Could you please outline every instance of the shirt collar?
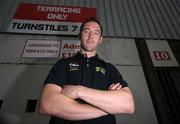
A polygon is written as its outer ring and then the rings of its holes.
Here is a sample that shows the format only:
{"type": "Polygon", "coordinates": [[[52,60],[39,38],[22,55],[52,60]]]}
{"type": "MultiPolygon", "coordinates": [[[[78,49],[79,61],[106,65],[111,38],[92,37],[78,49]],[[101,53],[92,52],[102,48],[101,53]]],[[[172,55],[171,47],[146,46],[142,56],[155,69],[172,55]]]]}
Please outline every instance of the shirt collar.
{"type": "MultiPolygon", "coordinates": [[[[75,56],[76,57],[81,58],[84,59],[82,58],[87,58],[87,55],[85,54],[80,53],[82,52],[77,52],[75,56]]],[[[89,59],[97,59],[98,57],[97,53],[95,56],[88,58],[89,59]]]]}

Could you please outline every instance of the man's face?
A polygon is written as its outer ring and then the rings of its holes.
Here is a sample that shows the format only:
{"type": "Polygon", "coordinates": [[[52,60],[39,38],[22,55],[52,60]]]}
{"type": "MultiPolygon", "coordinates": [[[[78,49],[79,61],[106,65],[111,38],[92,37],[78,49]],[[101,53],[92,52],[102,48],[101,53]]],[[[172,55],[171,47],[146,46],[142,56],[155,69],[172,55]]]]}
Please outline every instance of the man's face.
{"type": "Polygon", "coordinates": [[[101,43],[102,39],[100,26],[95,22],[89,22],[85,24],[80,35],[81,45],[82,49],[86,50],[84,51],[92,52],[96,51],[97,48],[100,43],[101,43]]]}

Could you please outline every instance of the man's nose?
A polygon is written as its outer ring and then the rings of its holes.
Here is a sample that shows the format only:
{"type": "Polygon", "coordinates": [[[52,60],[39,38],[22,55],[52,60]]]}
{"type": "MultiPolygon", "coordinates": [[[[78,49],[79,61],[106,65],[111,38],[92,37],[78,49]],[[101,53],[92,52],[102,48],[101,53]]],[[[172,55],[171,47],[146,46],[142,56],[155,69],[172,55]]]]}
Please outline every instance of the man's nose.
{"type": "Polygon", "coordinates": [[[93,32],[90,31],[88,35],[88,38],[91,38],[93,36],[93,32]]]}

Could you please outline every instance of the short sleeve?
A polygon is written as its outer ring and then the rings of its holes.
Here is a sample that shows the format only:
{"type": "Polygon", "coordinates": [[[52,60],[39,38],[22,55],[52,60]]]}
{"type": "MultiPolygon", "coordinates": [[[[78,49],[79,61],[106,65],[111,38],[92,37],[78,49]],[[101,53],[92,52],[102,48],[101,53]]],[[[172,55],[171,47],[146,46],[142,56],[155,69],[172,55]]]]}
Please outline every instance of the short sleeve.
{"type": "Polygon", "coordinates": [[[49,73],[46,79],[45,80],[45,84],[50,83],[58,85],[62,87],[65,83],[67,79],[67,71],[66,67],[67,69],[67,64],[65,60],[64,59],[60,59],[52,68],[49,73]]]}
{"type": "Polygon", "coordinates": [[[109,77],[109,82],[110,84],[114,83],[118,83],[119,82],[122,86],[123,87],[128,87],[128,83],[124,80],[122,76],[115,66],[111,64],[108,64],[108,71],[109,75],[108,73],[109,77]]]}

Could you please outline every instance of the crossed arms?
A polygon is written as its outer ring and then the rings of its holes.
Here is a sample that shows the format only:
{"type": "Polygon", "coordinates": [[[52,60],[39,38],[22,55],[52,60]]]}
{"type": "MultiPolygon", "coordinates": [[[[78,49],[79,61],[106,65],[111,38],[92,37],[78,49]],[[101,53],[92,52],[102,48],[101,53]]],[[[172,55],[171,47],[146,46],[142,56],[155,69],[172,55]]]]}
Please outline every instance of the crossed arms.
{"type": "Polygon", "coordinates": [[[84,87],[86,86],[74,85],[65,85],[63,88],[54,84],[46,84],[43,90],[40,102],[39,112],[42,114],[45,114],[61,118],[68,120],[82,120],[91,119],[107,115],[108,114],[133,113],[134,111],[134,104],[133,97],[129,88],[127,87],[123,87],[118,83],[111,85],[108,90],[100,90],[84,87]],[[78,98],[90,104],[87,104],[81,103],[75,100],[78,98]]]}

